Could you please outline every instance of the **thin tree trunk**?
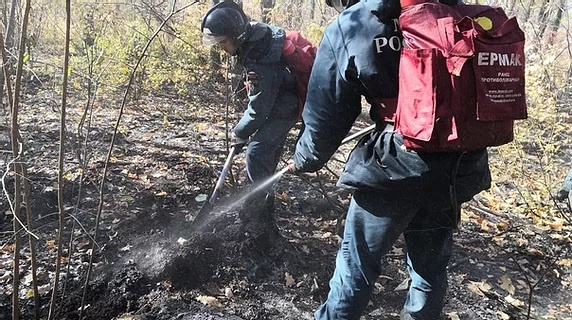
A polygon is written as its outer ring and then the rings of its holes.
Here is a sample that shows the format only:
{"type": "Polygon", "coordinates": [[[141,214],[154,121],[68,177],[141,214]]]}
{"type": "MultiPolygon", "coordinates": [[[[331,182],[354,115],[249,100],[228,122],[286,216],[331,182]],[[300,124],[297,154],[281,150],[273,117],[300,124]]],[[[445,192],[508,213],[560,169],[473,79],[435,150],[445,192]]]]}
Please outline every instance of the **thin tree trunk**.
{"type": "Polygon", "coordinates": [[[539,29],[537,34],[540,40],[542,39],[545,33],[548,26],[550,15],[551,17],[552,8],[551,10],[552,5],[552,1],[548,0],[543,0],[541,3],[537,17],[537,21],[536,23],[539,29]]]}
{"type": "Polygon", "coordinates": [[[13,156],[14,180],[14,191],[13,222],[14,242],[13,275],[12,312],[12,320],[18,320],[20,313],[19,296],[18,298],[20,279],[19,275],[20,271],[19,260],[21,245],[21,227],[22,225],[20,217],[22,190],[21,192],[21,176],[19,170],[19,166],[17,162],[20,161],[21,149],[21,143],[18,138],[18,117],[17,106],[12,106],[12,131],[11,135],[13,156]]]}
{"type": "MultiPolygon", "coordinates": [[[[34,309],[35,319],[39,320],[40,314],[40,301],[38,289],[37,273],[36,244],[37,236],[28,231],[31,260],[32,283],[32,287],[34,295],[34,309]]],[[[15,163],[19,165],[18,170],[21,174],[21,181],[23,181],[24,195],[24,202],[26,205],[26,214],[28,230],[33,230],[33,220],[31,216],[30,188],[28,180],[27,167],[24,160],[22,160],[15,163]]],[[[13,101],[12,94],[10,77],[9,76],[8,59],[4,45],[3,36],[0,32],[0,48],[3,64],[2,69],[2,73],[4,76],[5,82],[6,94],[8,101],[8,105],[12,106],[13,101]]],[[[23,141],[18,131],[17,134],[17,138],[19,141],[23,141]]],[[[24,154],[24,149],[22,146],[22,154],[24,154]]]]}
{"type": "Polygon", "coordinates": [[[509,0],[509,5],[507,5],[507,11],[511,16],[516,14],[515,9],[516,4],[516,0],[511,0],[510,2],[509,0]]]}
{"type": "Polygon", "coordinates": [[[66,141],[65,136],[66,128],[65,124],[66,116],[67,92],[69,57],[70,31],[71,17],[71,0],[66,0],[65,8],[66,12],[65,38],[64,47],[64,52],[63,71],[61,100],[60,125],[58,168],[58,207],[59,215],[57,249],[56,263],[54,281],[48,317],[49,320],[54,316],[56,303],[58,295],[58,291],[63,247],[63,233],[65,222],[64,195],[63,193],[64,187],[64,180],[63,176],[64,168],[64,158],[66,141]]]}
{"type": "Polygon", "coordinates": [[[538,11],[536,19],[536,23],[542,23],[546,22],[546,17],[547,17],[550,10],[550,0],[542,0],[535,2],[538,7],[538,11]]]}
{"type": "Polygon", "coordinates": [[[556,38],[557,33],[561,24],[565,4],[565,0],[557,0],[557,3],[553,5],[552,11],[554,12],[550,15],[552,16],[548,22],[544,37],[546,38],[546,44],[550,46],[553,45],[556,38]]]}
{"type": "Polygon", "coordinates": [[[10,7],[10,13],[8,17],[4,43],[5,41],[5,47],[8,51],[12,51],[14,49],[15,27],[15,18],[16,10],[19,6],[19,0],[12,0],[10,7]]]}
{"type": "Polygon", "coordinates": [[[261,21],[265,23],[268,23],[270,19],[270,14],[274,6],[274,0],[262,0],[260,1],[261,15],[261,21]]]}
{"type": "Polygon", "coordinates": [[[313,20],[314,20],[316,12],[315,13],[316,9],[316,0],[311,0],[310,9],[310,19],[313,20]]]}
{"type": "MultiPolygon", "coordinates": [[[[12,0],[10,8],[10,12],[5,21],[6,27],[4,43],[4,50],[8,50],[9,52],[13,52],[14,47],[15,29],[15,15],[16,9],[19,5],[19,0],[12,0]]],[[[4,72],[0,72],[0,83],[4,85],[4,76],[5,78],[4,72]]],[[[8,66],[12,65],[13,59],[7,58],[4,63],[8,66]]],[[[4,90],[0,90],[0,101],[3,101],[4,95],[4,90]]]]}
{"type": "MultiPolygon", "coordinates": [[[[29,232],[28,236],[29,238],[30,253],[31,259],[32,287],[33,292],[34,296],[34,310],[35,320],[40,320],[40,313],[41,305],[39,292],[38,287],[38,278],[37,273],[38,265],[37,260],[36,245],[37,237],[33,234],[29,232]]],[[[28,179],[28,171],[27,166],[24,162],[21,166],[23,180],[24,194],[24,202],[26,205],[26,215],[28,227],[30,231],[34,229],[34,227],[31,209],[30,187],[28,179]]]]}
{"type": "Polygon", "coordinates": [[[16,164],[21,154],[22,144],[19,140],[19,127],[18,123],[19,97],[21,85],[21,81],[23,70],[23,64],[26,40],[26,35],[30,6],[30,0],[27,0],[26,3],[22,23],[19,47],[19,55],[14,92],[13,103],[11,108],[12,132],[11,136],[13,153],[15,160],[13,158],[15,175],[14,176],[14,188],[15,192],[14,205],[14,227],[15,237],[14,260],[13,285],[12,314],[13,320],[18,320],[20,314],[19,297],[18,299],[20,278],[19,277],[19,260],[21,241],[20,229],[25,228],[20,219],[21,199],[21,177],[20,166],[16,164]]]}
{"type": "MultiPolygon", "coordinates": [[[[523,14],[523,23],[525,23],[529,22],[530,17],[532,13],[532,9],[534,2],[534,0],[528,0],[528,2],[524,6],[525,10],[523,14]]],[[[519,0],[521,1],[523,0],[519,0]]]]}

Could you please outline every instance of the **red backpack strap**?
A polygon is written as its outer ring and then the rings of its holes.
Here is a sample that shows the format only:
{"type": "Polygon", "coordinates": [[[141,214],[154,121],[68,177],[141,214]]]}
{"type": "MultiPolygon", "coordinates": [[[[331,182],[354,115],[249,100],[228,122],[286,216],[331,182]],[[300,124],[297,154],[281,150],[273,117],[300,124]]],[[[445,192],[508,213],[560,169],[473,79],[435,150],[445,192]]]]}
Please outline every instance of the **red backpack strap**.
{"type": "Polygon", "coordinates": [[[435,0],[400,0],[401,7],[404,8],[408,7],[408,6],[425,3],[432,2],[439,2],[435,0]]]}

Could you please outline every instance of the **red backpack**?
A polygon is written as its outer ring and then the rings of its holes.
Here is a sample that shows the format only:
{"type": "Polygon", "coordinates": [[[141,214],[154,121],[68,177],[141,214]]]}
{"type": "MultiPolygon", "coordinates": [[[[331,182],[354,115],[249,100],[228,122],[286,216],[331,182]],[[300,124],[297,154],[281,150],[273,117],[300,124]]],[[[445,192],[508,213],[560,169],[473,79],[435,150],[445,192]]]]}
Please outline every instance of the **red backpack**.
{"type": "Polygon", "coordinates": [[[307,90],[311,70],[316,56],[317,48],[297,31],[287,31],[282,50],[282,57],[295,78],[298,91],[299,109],[299,115],[300,117],[306,100],[307,90]]]}
{"type": "Polygon", "coordinates": [[[524,35],[515,18],[509,19],[501,8],[482,5],[464,5],[452,6],[436,3],[421,3],[403,7],[399,20],[404,39],[399,71],[399,90],[395,129],[403,135],[406,147],[421,151],[436,151],[469,150],[505,144],[513,140],[514,119],[526,119],[524,35]]]}

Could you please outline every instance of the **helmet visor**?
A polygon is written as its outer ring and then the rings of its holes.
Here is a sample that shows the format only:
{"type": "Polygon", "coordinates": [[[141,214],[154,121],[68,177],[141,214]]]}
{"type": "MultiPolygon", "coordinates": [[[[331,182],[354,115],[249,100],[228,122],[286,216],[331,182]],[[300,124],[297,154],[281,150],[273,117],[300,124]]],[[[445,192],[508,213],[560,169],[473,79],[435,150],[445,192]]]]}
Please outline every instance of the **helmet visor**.
{"type": "Polygon", "coordinates": [[[211,34],[210,31],[211,30],[205,29],[203,33],[202,41],[203,45],[210,46],[219,43],[225,39],[226,38],[228,37],[224,36],[211,34]]]}
{"type": "Polygon", "coordinates": [[[347,0],[331,0],[327,1],[327,4],[332,7],[337,11],[340,13],[345,10],[346,7],[348,2],[347,0]]]}

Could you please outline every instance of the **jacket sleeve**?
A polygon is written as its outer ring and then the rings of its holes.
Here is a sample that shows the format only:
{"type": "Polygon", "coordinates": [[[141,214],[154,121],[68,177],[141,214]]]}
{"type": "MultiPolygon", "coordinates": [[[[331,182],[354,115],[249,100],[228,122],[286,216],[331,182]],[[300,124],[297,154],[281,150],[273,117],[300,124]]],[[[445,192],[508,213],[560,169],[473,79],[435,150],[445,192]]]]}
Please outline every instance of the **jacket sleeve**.
{"type": "Polygon", "coordinates": [[[356,118],[361,112],[361,96],[356,87],[346,80],[348,60],[343,54],[347,51],[340,42],[333,42],[326,32],[318,50],[310,78],[307,98],[303,113],[305,128],[303,133],[297,144],[294,156],[294,165],[297,170],[305,172],[314,172],[323,167],[337,149],[351,128],[356,118]]]}
{"type": "Polygon", "coordinates": [[[247,75],[248,97],[249,101],[247,109],[241,119],[238,123],[234,130],[235,135],[241,138],[247,139],[260,128],[270,114],[275,103],[283,80],[282,69],[279,63],[269,63],[267,64],[250,64],[245,66],[247,75]]]}

